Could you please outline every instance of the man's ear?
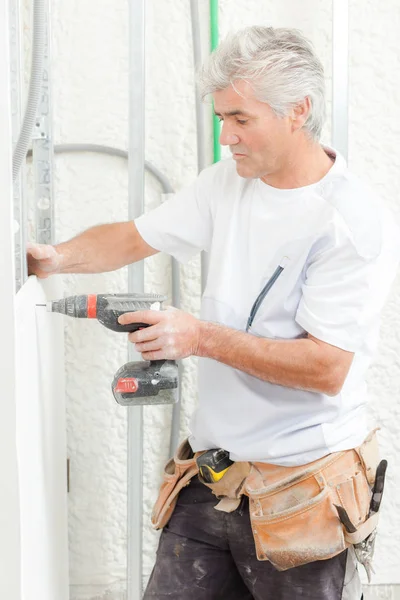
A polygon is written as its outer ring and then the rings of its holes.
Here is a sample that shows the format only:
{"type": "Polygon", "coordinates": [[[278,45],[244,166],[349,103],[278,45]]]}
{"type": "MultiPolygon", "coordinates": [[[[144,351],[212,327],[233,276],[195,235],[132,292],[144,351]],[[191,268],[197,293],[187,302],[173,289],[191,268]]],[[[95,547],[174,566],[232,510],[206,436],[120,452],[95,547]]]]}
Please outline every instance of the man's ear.
{"type": "Polygon", "coordinates": [[[309,115],[311,108],[311,102],[308,96],[303,100],[292,107],[290,115],[292,127],[292,131],[300,130],[304,125],[309,115]]]}

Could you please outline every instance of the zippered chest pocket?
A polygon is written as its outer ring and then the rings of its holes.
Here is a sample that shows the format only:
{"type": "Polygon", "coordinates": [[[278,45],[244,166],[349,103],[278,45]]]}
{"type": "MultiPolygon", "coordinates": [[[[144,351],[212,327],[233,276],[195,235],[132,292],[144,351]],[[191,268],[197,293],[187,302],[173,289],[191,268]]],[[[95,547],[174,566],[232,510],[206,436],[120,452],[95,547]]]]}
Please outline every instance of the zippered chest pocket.
{"type": "Polygon", "coordinates": [[[280,249],[280,257],[278,252],[270,262],[271,274],[253,303],[247,319],[246,331],[262,337],[289,339],[300,337],[305,333],[303,328],[295,322],[295,317],[302,293],[302,285],[305,279],[308,257],[314,238],[310,237],[293,240],[280,249]]]}
{"type": "Polygon", "coordinates": [[[247,322],[246,328],[246,332],[249,331],[258,312],[260,307],[268,293],[279,278],[286,267],[290,259],[286,256],[284,256],[277,267],[272,275],[264,286],[260,293],[256,299],[251,309],[247,322]]]}

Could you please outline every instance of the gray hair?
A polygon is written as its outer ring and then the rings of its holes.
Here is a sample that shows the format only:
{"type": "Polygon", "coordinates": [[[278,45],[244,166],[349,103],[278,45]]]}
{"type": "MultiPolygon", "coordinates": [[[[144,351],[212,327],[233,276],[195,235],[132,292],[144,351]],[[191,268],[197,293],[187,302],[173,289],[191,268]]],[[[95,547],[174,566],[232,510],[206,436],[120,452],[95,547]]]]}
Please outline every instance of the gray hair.
{"type": "Polygon", "coordinates": [[[277,116],[286,116],[289,109],[308,97],[311,105],[309,114],[304,126],[313,139],[319,140],[325,119],[325,87],[323,66],[316,54],[310,41],[306,39],[300,31],[294,29],[251,26],[229,35],[206,60],[198,74],[199,89],[203,100],[207,95],[229,87],[236,79],[243,79],[250,83],[257,99],[268,104],[277,116]]]}

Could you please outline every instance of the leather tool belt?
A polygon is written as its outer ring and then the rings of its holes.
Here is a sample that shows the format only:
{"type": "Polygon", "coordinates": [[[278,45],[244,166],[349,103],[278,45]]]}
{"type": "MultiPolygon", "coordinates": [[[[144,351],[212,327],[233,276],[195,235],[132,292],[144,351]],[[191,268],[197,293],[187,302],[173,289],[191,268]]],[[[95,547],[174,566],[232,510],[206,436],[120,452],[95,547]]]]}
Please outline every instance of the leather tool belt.
{"type": "MultiPolygon", "coordinates": [[[[305,465],[289,467],[257,462],[238,462],[233,464],[221,480],[215,483],[205,483],[220,501],[214,508],[228,512],[236,509],[243,494],[249,496],[249,511],[258,560],[268,560],[281,571],[314,561],[328,559],[340,553],[350,546],[363,540],[377,527],[378,513],[368,519],[368,514],[376,470],[379,463],[379,452],[375,428],[360,446],[354,449],[333,453],[305,465]],[[357,529],[355,533],[349,534],[342,525],[335,505],[342,506],[357,529]]],[[[160,492],[152,513],[152,523],[155,530],[165,526],[173,512],[179,492],[198,472],[196,459],[202,452],[194,455],[186,439],[179,447],[174,457],[166,465],[160,492]]]]}

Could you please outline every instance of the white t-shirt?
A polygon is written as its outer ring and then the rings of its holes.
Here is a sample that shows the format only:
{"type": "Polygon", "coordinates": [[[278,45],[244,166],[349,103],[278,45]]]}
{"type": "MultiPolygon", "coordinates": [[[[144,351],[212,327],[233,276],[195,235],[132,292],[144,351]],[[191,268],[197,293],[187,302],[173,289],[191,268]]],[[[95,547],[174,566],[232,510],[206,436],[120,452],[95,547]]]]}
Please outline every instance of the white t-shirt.
{"type": "Polygon", "coordinates": [[[244,331],[255,300],[273,275],[280,273],[256,312],[249,334],[266,338],[291,340],[308,336],[307,332],[321,340],[356,354],[341,392],[335,397],[269,383],[211,359],[199,358],[199,405],[192,418],[190,443],[194,451],[220,447],[229,451],[232,459],[268,462],[289,466],[304,464],[336,451],[352,448],[360,444],[367,435],[366,410],[368,395],[365,378],[379,339],[379,315],[392,285],[399,260],[399,231],[388,209],[347,169],[344,159],[333,150],[325,149],[337,159],[328,173],[318,184],[287,190],[274,188],[257,179],[246,179],[239,176],[232,158],[222,161],[204,170],[190,187],[180,192],[156,209],[138,218],[135,222],[140,234],[148,244],[185,262],[202,249],[209,253],[209,273],[202,301],[202,319],[244,331]]]}

